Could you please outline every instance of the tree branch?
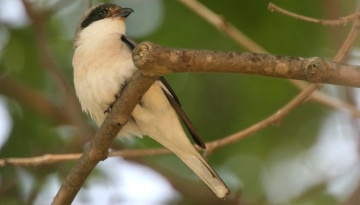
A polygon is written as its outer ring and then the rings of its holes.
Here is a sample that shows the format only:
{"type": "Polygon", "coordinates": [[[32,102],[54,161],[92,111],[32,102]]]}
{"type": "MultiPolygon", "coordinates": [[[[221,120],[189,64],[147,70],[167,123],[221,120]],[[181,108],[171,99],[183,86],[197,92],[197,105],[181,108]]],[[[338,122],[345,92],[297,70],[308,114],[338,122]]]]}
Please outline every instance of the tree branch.
{"type": "Polygon", "coordinates": [[[217,29],[227,35],[234,40],[239,44],[243,46],[247,49],[252,52],[265,53],[267,53],[267,51],[251,39],[249,37],[234,26],[223,17],[215,13],[198,1],[194,0],[178,0],[196,13],[212,25],[217,29]]]}
{"type": "MultiPolygon", "coordinates": [[[[92,141],[90,145],[66,179],[55,198],[52,204],[70,204],[73,200],[84,182],[99,161],[107,158],[109,148],[120,129],[126,122],[136,104],[143,94],[158,77],[165,74],[175,72],[231,72],[262,75],[307,80],[315,82],[343,84],[353,86],[360,86],[355,79],[360,73],[358,67],[336,63],[318,58],[306,58],[283,57],[261,54],[226,52],[184,50],[172,49],[146,42],[138,45],[133,52],[133,59],[135,64],[145,75],[137,72],[133,79],[125,89],[120,97],[116,102],[111,112],[92,141]],[[218,68],[226,68],[221,70],[218,68]]],[[[321,85],[317,84],[311,86],[286,105],[283,110],[280,110],[270,117],[241,133],[242,136],[247,136],[252,133],[267,126],[275,121],[280,119],[308,97],[308,96],[321,85]]],[[[236,141],[243,137],[235,136],[231,136],[213,143],[209,147],[209,151],[213,151],[217,147],[236,141]]]]}
{"type": "MultiPolygon", "coordinates": [[[[53,204],[70,204],[73,200],[84,182],[99,161],[107,158],[109,148],[120,129],[127,121],[129,116],[141,97],[156,79],[160,76],[168,73],[177,72],[231,72],[291,78],[306,80],[317,82],[344,84],[354,86],[359,86],[353,78],[359,75],[359,68],[355,66],[346,65],[316,58],[303,58],[283,57],[261,54],[185,50],[179,50],[163,47],[147,42],[138,45],[133,52],[133,59],[135,64],[142,72],[138,71],[123,92],[119,99],[115,103],[112,111],[101,126],[99,131],[76,165],[71,171],[54,199],[53,204]],[[226,68],[221,70],[218,68],[226,68]]],[[[267,126],[276,121],[281,119],[293,109],[310,96],[322,84],[314,84],[304,90],[279,111],[257,124],[249,128],[243,133],[237,136],[231,136],[213,143],[209,149],[210,152],[221,146],[234,142],[254,132],[267,126]]],[[[341,59],[344,53],[339,54],[337,61],[341,59]]]]}
{"type": "MultiPolygon", "coordinates": [[[[71,154],[46,154],[39,156],[32,157],[16,158],[8,158],[0,159],[0,167],[11,166],[33,166],[46,165],[66,161],[76,160],[81,157],[82,153],[73,153],[71,154]]],[[[127,150],[111,151],[108,155],[108,157],[117,157],[121,156],[123,158],[134,158],[139,157],[159,155],[168,154],[173,153],[166,148],[151,148],[149,149],[131,149],[127,150]]]]}
{"type": "MultiPolygon", "coordinates": [[[[307,98],[314,91],[321,85],[315,84],[306,89],[283,107],[277,111],[272,115],[257,123],[241,131],[217,140],[205,144],[207,148],[206,153],[207,155],[222,147],[240,140],[245,138],[258,131],[268,126],[281,120],[297,106],[307,98]]],[[[62,161],[79,159],[81,156],[80,152],[75,154],[46,154],[41,156],[28,158],[16,158],[0,159],[0,166],[12,165],[15,166],[34,166],[54,163],[62,161]]],[[[163,154],[167,154],[172,153],[166,148],[156,148],[152,149],[146,149],[130,150],[114,151],[109,153],[107,157],[116,156],[120,156],[126,158],[130,158],[137,157],[158,155],[163,154]]],[[[112,140],[114,139],[109,139],[108,144],[112,140]]],[[[105,146],[110,146],[111,142],[110,144],[105,146]]]]}
{"type": "Polygon", "coordinates": [[[49,14],[49,10],[44,11],[35,9],[32,2],[25,0],[21,0],[27,13],[32,22],[32,26],[34,33],[35,41],[39,55],[39,59],[42,64],[44,69],[54,81],[58,92],[63,96],[59,98],[64,100],[61,106],[64,114],[65,112],[67,118],[70,122],[78,127],[79,135],[84,137],[82,138],[86,140],[94,135],[93,128],[88,125],[83,116],[81,110],[79,103],[73,90],[72,86],[61,70],[62,70],[55,60],[52,54],[48,48],[49,43],[48,36],[46,30],[46,25],[45,20],[49,14]]]}
{"type": "Polygon", "coordinates": [[[45,22],[48,12],[44,11],[35,10],[32,3],[26,0],[22,0],[23,5],[28,15],[32,22],[32,27],[34,32],[35,40],[36,45],[38,49],[37,50],[39,53],[39,61],[43,64],[43,68],[47,71],[50,77],[54,79],[59,92],[60,92],[66,97],[68,97],[72,91],[71,86],[56,62],[55,62],[54,58],[48,49],[48,45],[50,45],[46,31],[45,25],[47,24],[45,22]]]}
{"type": "Polygon", "coordinates": [[[17,101],[23,105],[32,108],[38,112],[59,124],[68,123],[70,121],[65,113],[60,110],[55,104],[45,97],[42,93],[23,84],[19,82],[15,79],[4,75],[0,77],[0,93],[5,95],[17,101]]]}
{"type": "MultiPolygon", "coordinates": [[[[182,3],[205,20],[211,25],[218,29],[221,32],[228,36],[235,41],[240,45],[244,47],[251,52],[260,53],[270,53],[248,37],[242,32],[225,19],[225,17],[217,14],[198,1],[194,0],[178,0],[182,3]]],[[[311,100],[315,101],[339,110],[346,111],[350,113],[354,114],[353,110],[358,110],[355,106],[349,104],[343,101],[334,104],[330,99],[334,98],[320,91],[315,91],[310,97],[311,100]]],[[[306,82],[295,80],[288,80],[299,89],[302,90],[309,86],[306,82]]],[[[341,101],[338,98],[337,101],[341,101]]],[[[356,114],[353,116],[357,116],[356,114]]]]}
{"type": "Polygon", "coordinates": [[[267,54],[227,52],[200,50],[194,50],[174,49],[157,45],[149,42],[145,42],[140,44],[135,48],[133,57],[135,65],[142,70],[143,73],[149,75],[161,75],[176,72],[217,72],[238,73],[258,75],[294,79],[303,80],[315,83],[323,83],[340,85],[356,87],[360,87],[360,67],[358,66],[343,64],[315,57],[311,58],[307,58],[280,56],[276,56],[267,54]]]}
{"type": "Polygon", "coordinates": [[[352,21],[357,19],[360,17],[360,13],[358,12],[351,14],[347,16],[344,16],[334,20],[322,19],[318,19],[310,17],[305,16],[291,12],[281,8],[278,6],[270,2],[268,6],[268,9],[271,11],[279,12],[280,13],[294,18],[313,23],[318,23],[324,25],[336,26],[345,25],[350,21],[352,21]]]}
{"type": "Polygon", "coordinates": [[[360,25],[360,18],[359,18],[354,21],[354,22],[351,29],[346,38],[340,49],[338,51],[334,58],[334,61],[341,61],[348,52],[353,45],[359,33],[360,25]]]}
{"type": "Polygon", "coordinates": [[[211,153],[217,149],[224,146],[240,140],[251,135],[252,134],[267,127],[272,124],[280,121],[288,114],[300,104],[306,100],[313,92],[321,86],[321,84],[311,84],[308,88],[303,90],[303,91],[290,101],[284,106],[273,114],[259,122],[239,132],[226,137],[227,138],[220,139],[206,144],[207,150],[207,154],[211,153]]]}
{"type": "Polygon", "coordinates": [[[116,136],[119,132],[123,125],[127,123],[128,118],[132,112],[139,100],[142,96],[158,77],[158,76],[151,77],[143,75],[139,72],[137,72],[124,90],[119,98],[115,103],[110,114],[107,117],[88,147],[75,166],[68,175],[57,194],[52,204],[59,205],[70,204],[73,200],[88,176],[100,160],[105,160],[108,155],[108,150],[116,136]]]}

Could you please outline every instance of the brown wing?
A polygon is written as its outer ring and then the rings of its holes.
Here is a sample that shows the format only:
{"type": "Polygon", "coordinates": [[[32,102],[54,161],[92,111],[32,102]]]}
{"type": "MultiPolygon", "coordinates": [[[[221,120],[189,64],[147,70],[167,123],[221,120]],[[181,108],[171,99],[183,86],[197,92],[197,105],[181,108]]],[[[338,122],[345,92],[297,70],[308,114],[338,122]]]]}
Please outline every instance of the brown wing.
{"type": "MultiPolygon", "coordinates": [[[[162,89],[165,95],[184,123],[186,127],[189,131],[191,135],[194,140],[201,148],[206,149],[206,148],[205,144],[196,130],[194,126],[181,107],[180,101],[179,100],[175,93],[167,82],[164,77],[160,77],[159,81],[165,86],[162,89]]],[[[134,40],[122,34],[121,39],[127,46],[128,46],[130,50],[133,50],[137,44],[134,40]]]]}
{"type": "Polygon", "coordinates": [[[172,89],[167,82],[164,77],[160,77],[159,81],[163,84],[165,88],[162,88],[163,91],[170,103],[176,111],[184,123],[186,127],[189,131],[191,135],[194,140],[201,148],[206,149],[206,148],[205,144],[200,136],[194,126],[181,107],[181,105],[177,97],[172,89]]]}

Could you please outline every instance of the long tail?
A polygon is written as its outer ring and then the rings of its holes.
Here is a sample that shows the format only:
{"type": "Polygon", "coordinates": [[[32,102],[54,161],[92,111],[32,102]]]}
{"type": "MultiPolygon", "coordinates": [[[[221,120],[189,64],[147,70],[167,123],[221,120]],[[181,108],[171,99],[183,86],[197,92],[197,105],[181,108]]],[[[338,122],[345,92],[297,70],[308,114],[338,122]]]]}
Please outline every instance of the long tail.
{"type": "Polygon", "coordinates": [[[226,185],[207,163],[197,151],[186,135],[182,127],[174,109],[170,104],[160,85],[156,83],[154,83],[142,98],[142,106],[138,105],[133,111],[132,115],[141,133],[146,134],[173,152],[192,170],[199,176],[214,193],[218,198],[225,198],[230,192],[226,185]]]}
{"type": "Polygon", "coordinates": [[[230,192],[228,188],[218,175],[215,172],[207,163],[194,147],[188,147],[188,149],[186,153],[176,150],[172,150],[190,169],[194,171],[197,176],[203,181],[205,182],[205,183],[216,196],[220,198],[225,198],[230,192]],[[192,148],[194,150],[188,150],[192,148]]]}

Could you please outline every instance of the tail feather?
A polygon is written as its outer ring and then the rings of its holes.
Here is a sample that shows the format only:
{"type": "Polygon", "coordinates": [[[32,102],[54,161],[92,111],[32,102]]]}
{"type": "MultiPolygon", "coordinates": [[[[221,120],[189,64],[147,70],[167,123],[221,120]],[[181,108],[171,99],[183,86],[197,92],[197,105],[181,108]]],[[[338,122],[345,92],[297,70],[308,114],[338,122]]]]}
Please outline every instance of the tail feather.
{"type": "Polygon", "coordinates": [[[205,183],[216,196],[220,198],[225,198],[230,192],[228,188],[218,175],[215,172],[207,163],[197,151],[193,148],[195,152],[192,153],[194,154],[184,153],[179,153],[175,152],[175,153],[190,169],[194,171],[197,176],[203,181],[205,182],[205,183]]]}
{"type": "Polygon", "coordinates": [[[136,106],[132,114],[134,121],[142,133],[149,136],[176,154],[195,174],[199,176],[215,195],[220,198],[225,198],[230,193],[229,190],[225,184],[220,178],[211,168],[194,147],[186,135],[182,127],[174,109],[169,102],[164,93],[158,81],[152,85],[142,98],[142,106],[136,106]]]}

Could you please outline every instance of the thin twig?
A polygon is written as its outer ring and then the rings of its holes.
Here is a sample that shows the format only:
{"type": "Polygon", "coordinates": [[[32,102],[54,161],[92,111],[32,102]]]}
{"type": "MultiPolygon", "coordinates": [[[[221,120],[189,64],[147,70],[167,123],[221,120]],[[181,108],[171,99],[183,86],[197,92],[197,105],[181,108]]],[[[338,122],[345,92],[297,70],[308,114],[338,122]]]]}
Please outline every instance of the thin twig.
{"type": "Polygon", "coordinates": [[[322,92],[314,91],[318,94],[317,95],[313,95],[313,98],[317,101],[322,103],[323,104],[338,110],[343,111],[353,116],[353,117],[360,118],[360,110],[358,110],[355,106],[345,102],[345,101],[339,99],[331,96],[330,95],[326,95],[322,92]]]}
{"type": "MultiPolygon", "coordinates": [[[[126,122],[133,109],[147,89],[157,78],[156,76],[152,77],[142,75],[138,72],[134,77],[134,78],[124,90],[122,94],[115,104],[112,111],[106,119],[89,147],[82,156],[75,167],[74,167],[54,199],[53,204],[70,204],[73,200],[82,185],[89,174],[99,161],[105,159],[108,155],[108,150],[117,133],[126,122]]],[[[268,122],[273,124],[274,120],[279,120],[311,95],[311,93],[322,85],[314,84],[307,89],[301,92],[298,96],[288,103],[285,107],[275,114],[274,118],[268,122]]],[[[259,124],[264,128],[270,124],[265,123],[259,124]]],[[[234,138],[228,138],[228,141],[233,142],[234,138]]],[[[143,47],[138,47],[142,50],[143,50],[143,47]]],[[[220,142],[224,144],[229,142],[220,142]]]]}
{"type": "MultiPolygon", "coordinates": [[[[270,53],[253,41],[244,34],[234,26],[226,26],[232,24],[226,20],[223,16],[218,15],[205,6],[199,2],[195,0],[178,0],[182,3],[195,13],[197,14],[205,20],[211,25],[218,29],[220,31],[227,35],[234,40],[239,44],[251,52],[260,53],[270,53]],[[245,38],[242,37],[245,36],[245,38]]],[[[345,102],[337,103],[327,101],[334,98],[324,93],[319,91],[315,91],[310,97],[310,99],[322,104],[327,105],[335,109],[339,109],[347,112],[357,116],[356,112],[359,112],[359,111],[356,107],[345,102]],[[324,96],[328,96],[325,99],[324,96]]],[[[309,86],[306,82],[295,80],[288,80],[296,87],[301,90],[309,86]]]]}
{"type": "Polygon", "coordinates": [[[0,159],[0,167],[9,166],[7,165],[16,166],[33,166],[46,165],[64,161],[76,160],[80,158],[82,154],[83,153],[75,153],[71,154],[46,154],[39,156],[34,157],[18,158],[10,158],[0,159]]]}
{"type": "Polygon", "coordinates": [[[359,32],[360,26],[360,18],[356,19],[345,41],[342,45],[340,49],[338,51],[335,57],[334,56],[334,61],[340,61],[340,59],[343,59],[346,54],[350,49],[353,45],[359,32]]]}
{"type": "MultiPolygon", "coordinates": [[[[360,117],[360,111],[357,107],[337,98],[325,93],[318,90],[316,90],[310,97],[311,100],[319,103],[334,109],[337,110],[345,112],[355,117],[360,117]]],[[[290,80],[297,88],[301,90],[306,89],[309,85],[310,84],[303,81],[295,80],[290,80]]]]}
{"type": "MultiPolygon", "coordinates": [[[[274,123],[280,120],[285,117],[288,113],[296,107],[302,102],[306,100],[312,93],[316,91],[316,89],[322,86],[321,84],[312,84],[312,85],[302,91],[302,92],[274,114],[244,130],[222,139],[216,141],[211,143],[206,144],[207,148],[207,153],[210,153],[222,146],[233,143],[242,139],[274,123]]],[[[342,60],[349,50],[351,46],[354,42],[359,32],[359,26],[360,19],[357,19],[353,24],[352,30],[349,33],[338,52],[333,60],[338,62],[342,60]]],[[[357,109],[355,113],[360,113],[357,109]]]]}
{"type": "MultiPolygon", "coordinates": [[[[358,203],[360,199],[360,187],[359,184],[355,191],[353,191],[353,192],[343,204],[346,205],[352,205],[358,204],[358,203]]],[[[350,32],[351,33],[353,34],[349,35],[348,36],[347,40],[348,38],[349,44],[348,42],[347,47],[351,47],[349,45],[351,45],[355,39],[355,38],[358,34],[359,30],[359,26],[360,20],[358,19],[357,19],[352,28],[350,32]]],[[[359,138],[359,132],[360,134],[358,123],[359,125],[359,121],[356,119],[352,118],[351,121],[351,123],[354,129],[354,131],[357,135],[359,138]]],[[[349,88],[345,88],[347,92],[347,96],[351,102],[351,103],[355,105],[356,103],[354,97],[352,96],[353,92],[352,93],[353,90],[349,88]]],[[[340,49],[338,53],[340,53],[340,50],[346,50],[344,49],[340,49]]]]}
{"type": "Polygon", "coordinates": [[[252,40],[242,32],[232,25],[232,24],[225,20],[225,18],[215,13],[205,6],[199,2],[195,0],[178,0],[182,3],[188,7],[216,28],[224,33],[234,40],[239,44],[243,46],[250,51],[254,52],[263,53],[267,53],[267,51],[252,40]]]}
{"type": "MultiPolygon", "coordinates": [[[[315,85],[307,88],[299,95],[275,113],[267,118],[255,124],[244,130],[226,137],[206,144],[208,148],[207,152],[210,153],[215,150],[226,145],[242,139],[280,120],[300,103],[305,100],[309,93],[313,92],[320,85],[315,85]]],[[[67,160],[74,160],[79,158],[81,154],[58,155],[49,154],[31,158],[13,158],[0,160],[0,166],[10,165],[25,166],[33,165],[33,166],[67,160]]],[[[163,147],[158,149],[136,150],[127,150],[109,153],[109,156],[135,157],[169,153],[171,152],[163,147]]],[[[352,29],[343,45],[341,49],[344,52],[338,52],[335,58],[337,60],[341,60],[349,49],[359,30],[357,29],[352,29]]],[[[134,55],[141,53],[141,58],[146,57],[146,53],[143,52],[149,49],[143,49],[143,44],[138,44],[138,46],[134,51],[134,55]]],[[[340,105],[344,102],[336,99],[325,100],[325,103],[332,102],[334,106],[338,106],[340,110],[348,105],[340,105]]],[[[159,69],[159,66],[154,68],[148,65],[143,65],[138,68],[143,67],[147,69],[159,69]]],[[[175,68],[179,70],[183,70],[183,68],[180,69],[173,65],[167,65],[166,68],[175,68]]],[[[359,110],[353,110],[352,112],[355,116],[359,116],[359,110]]],[[[190,59],[185,57],[183,52],[178,51],[174,53],[182,53],[182,59],[190,59]]],[[[164,57],[167,59],[156,59],[160,62],[164,62],[170,57],[164,57]]],[[[152,47],[153,44],[145,43],[147,48],[152,47]]],[[[330,96],[324,96],[320,99],[324,99],[330,96]]],[[[178,62],[175,62],[176,65],[182,65],[178,62]]],[[[195,66],[198,70],[201,65],[195,66]]],[[[134,57],[135,61],[140,57],[134,57]]],[[[346,110],[350,110],[353,108],[351,107],[346,110]]],[[[357,20],[354,25],[358,24],[357,20]]],[[[157,55],[163,56],[161,53],[157,55]]],[[[166,73],[169,71],[161,71],[166,73]]],[[[154,50],[153,48],[148,50],[154,50]]]]}
{"type": "MultiPolygon", "coordinates": [[[[261,121],[241,131],[225,137],[221,139],[206,143],[207,148],[206,153],[208,154],[222,147],[233,143],[243,139],[258,131],[267,127],[270,125],[279,121],[282,119],[302,102],[307,99],[310,94],[320,86],[319,84],[314,84],[306,89],[297,96],[283,107],[276,112],[272,115],[261,121]]],[[[57,155],[53,154],[47,154],[42,156],[27,158],[16,158],[0,159],[0,166],[12,165],[17,166],[34,166],[47,164],[59,162],[69,160],[75,160],[80,158],[81,154],[61,154],[57,155]]],[[[157,149],[127,150],[118,151],[110,152],[109,156],[121,156],[127,158],[139,157],[144,156],[150,156],[162,154],[167,154],[171,153],[168,149],[164,148],[155,148],[157,149]]]]}
{"type": "MultiPolygon", "coordinates": [[[[47,165],[60,162],[67,161],[76,160],[81,157],[82,153],[75,153],[71,154],[46,154],[39,156],[34,157],[18,158],[10,158],[0,159],[0,167],[9,166],[32,166],[47,165]]],[[[109,153],[108,157],[116,157],[120,156],[124,158],[132,158],[158,155],[169,154],[172,152],[166,148],[154,148],[150,149],[137,149],[129,150],[113,151],[109,153]]]]}
{"type": "Polygon", "coordinates": [[[222,139],[217,140],[213,142],[209,143],[206,144],[207,149],[207,153],[211,153],[217,149],[226,145],[231,144],[240,140],[250,135],[275,123],[280,121],[289,113],[308,98],[313,92],[321,86],[321,84],[313,84],[308,87],[308,88],[303,90],[303,91],[290,101],[284,106],[276,112],[265,119],[249,127],[244,130],[234,134],[222,139]]]}
{"type": "Polygon", "coordinates": [[[359,18],[360,17],[360,13],[358,12],[351,14],[350,15],[341,17],[335,20],[318,19],[316,18],[308,17],[303,15],[297,14],[293,12],[288,11],[272,3],[269,3],[268,8],[271,11],[279,12],[279,13],[298,19],[309,22],[316,23],[324,25],[336,26],[345,25],[350,21],[353,21],[359,18]]]}
{"type": "MultiPolygon", "coordinates": [[[[222,147],[240,140],[274,123],[279,121],[283,118],[292,110],[296,107],[302,102],[315,90],[319,87],[319,84],[314,84],[306,89],[297,96],[283,107],[276,112],[272,115],[265,119],[259,122],[240,132],[233,134],[222,139],[216,140],[206,144],[207,150],[206,150],[208,154],[222,147]]],[[[10,165],[25,166],[30,166],[28,165],[36,166],[36,165],[53,163],[66,160],[74,160],[79,158],[81,154],[65,154],[59,155],[47,154],[42,156],[30,158],[16,158],[4,159],[0,160],[0,166],[10,165]]],[[[165,148],[157,148],[159,149],[137,150],[127,150],[115,152],[110,153],[108,156],[134,157],[155,155],[162,154],[167,154],[171,152],[165,148]]]]}

